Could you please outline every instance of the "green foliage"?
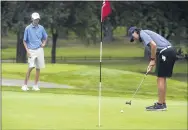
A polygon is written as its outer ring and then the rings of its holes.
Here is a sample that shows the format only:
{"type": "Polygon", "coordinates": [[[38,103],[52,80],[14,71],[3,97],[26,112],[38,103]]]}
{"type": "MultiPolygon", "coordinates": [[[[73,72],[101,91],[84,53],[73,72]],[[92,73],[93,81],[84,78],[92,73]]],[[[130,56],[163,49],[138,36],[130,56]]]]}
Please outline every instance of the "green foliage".
{"type": "Polygon", "coordinates": [[[72,29],[76,34],[78,36],[83,40],[87,41],[89,44],[91,39],[96,45],[96,42],[98,35],[97,35],[100,29],[100,26],[99,21],[96,14],[96,10],[99,5],[98,2],[76,2],[77,5],[73,12],[75,12],[72,14],[75,20],[75,24],[74,22],[72,29]]]}
{"type": "MultiPolygon", "coordinates": [[[[100,38],[100,14],[102,2],[94,1],[74,1],[62,1],[40,2],[36,1],[32,2],[31,1],[23,2],[18,2],[2,1],[2,27],[14,27],[14,23],[18,26],[20,21],[24,21],[25,24],[30,21],[30,14],[35,11],[39,12],[41,15],[41,23],[45,25],[45,27],[49,27],[52,25],[59,33],[63,31],[73,31],[78,36],[82,39],[89,42],[93,40],[95,44],[96,38],[100,38]]],[[[146,2],[122,1],[118,2],[114,1],[111,1],[112,10],[112,14],[108,17],[114,31],[118,26],[125,26],[129,27],[134,25],[139,27],[152,29],[162,34],[163,36],[165,31],[165,37],[169,36],[173,33],[177,36],[179,32],[178,29],[183,27],[187,34],[188,31],[186,30],[188,18],[187,13],[188,15],[187,2],[146,2]]]]}

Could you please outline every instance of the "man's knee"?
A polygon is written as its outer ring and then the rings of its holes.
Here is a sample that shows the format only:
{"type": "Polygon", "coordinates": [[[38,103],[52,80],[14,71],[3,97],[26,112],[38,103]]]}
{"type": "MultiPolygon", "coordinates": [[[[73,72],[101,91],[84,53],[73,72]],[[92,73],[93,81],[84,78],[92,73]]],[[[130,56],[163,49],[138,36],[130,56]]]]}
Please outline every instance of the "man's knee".
{"type": "Polygon", "coordinates": [[[158,80],[165,80],[167,78],[165,77],[157,77],[158,80]]]}
{"type": "Polygon", "coordinates": [[[158,88],[164,88],[166,84],[166,77],[159,77],[157,78],[157,82],[158,86],[157,84],[158,88]]]}
{"type": "Polygon", "coordinates": [[[29,67],[29,71],[31,71],[36,67],[29,67]]]}
{"type": "Polygon", "coordinates": [[[40,71],[40,68],[36,68],[36,71],[40,71]]]}

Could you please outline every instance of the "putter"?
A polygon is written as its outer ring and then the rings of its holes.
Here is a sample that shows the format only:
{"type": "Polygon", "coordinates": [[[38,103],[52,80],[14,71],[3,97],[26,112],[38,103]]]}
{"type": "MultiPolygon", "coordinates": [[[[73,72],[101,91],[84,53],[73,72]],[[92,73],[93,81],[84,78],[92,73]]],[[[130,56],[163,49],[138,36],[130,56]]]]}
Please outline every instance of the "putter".
{"type": "Polygon", "coordinates": [[[132,97],[130,101],[126,101],[125,105],[126,104],[131,105],[131,102],[134,97],[141,86],[149,71],[147,71],[144,77],[136,90],[132,97]]]}

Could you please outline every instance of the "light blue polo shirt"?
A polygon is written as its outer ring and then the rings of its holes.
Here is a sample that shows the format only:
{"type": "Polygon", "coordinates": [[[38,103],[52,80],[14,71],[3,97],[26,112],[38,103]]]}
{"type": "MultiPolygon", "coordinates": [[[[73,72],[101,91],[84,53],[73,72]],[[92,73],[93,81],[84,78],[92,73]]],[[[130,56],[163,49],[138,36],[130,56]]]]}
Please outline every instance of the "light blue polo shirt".
{"type": "Polygon", "coordinates": [[[47,38],[47,34],[43,26],[41,25],[35,26],[32,24],[28,25],[25,29],[24,34],[24,39],[23,39],[27,44],[28,49],[35,49],[40,48],[41,44],[42,44],[42,40],[46,40],[47,38]]]}
{"type": "Polygon", "coordinates": [[[146,46],[150,45],[149,44],[152,40],[156,43],[157,49],[162,49],[168,46],[172,46],[170,42],[166,39],[160,35],[152,31],[148,30],[141,30],[140,32],[140,36],[143,41],[144,45],[146,46]]]}

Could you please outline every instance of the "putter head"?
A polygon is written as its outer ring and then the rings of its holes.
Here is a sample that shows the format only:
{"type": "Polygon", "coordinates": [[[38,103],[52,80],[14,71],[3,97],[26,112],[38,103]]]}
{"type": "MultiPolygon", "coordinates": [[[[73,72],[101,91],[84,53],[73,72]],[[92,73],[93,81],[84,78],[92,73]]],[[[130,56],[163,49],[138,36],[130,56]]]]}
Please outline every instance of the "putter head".
{"type": "Polygon", "coordinates": [[[125,103],[131,105],[131,101],[128,101],[125,103]]]}

